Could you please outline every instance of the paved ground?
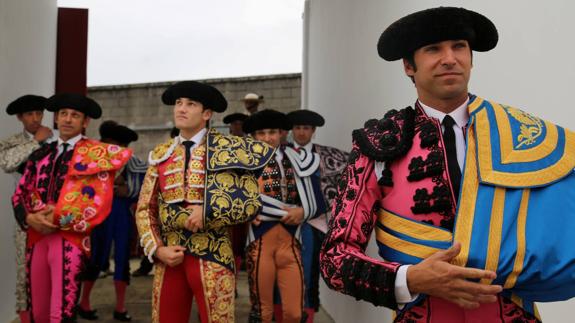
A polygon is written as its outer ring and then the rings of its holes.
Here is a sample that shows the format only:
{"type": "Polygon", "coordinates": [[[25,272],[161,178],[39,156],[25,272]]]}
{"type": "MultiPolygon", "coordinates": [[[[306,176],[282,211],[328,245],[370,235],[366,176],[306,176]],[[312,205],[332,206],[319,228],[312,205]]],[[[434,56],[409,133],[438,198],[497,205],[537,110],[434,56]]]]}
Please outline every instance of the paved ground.
{"type": "MultiPolygon", "coordinates": [[[[151,296],[152,276],[132,278],[131,284],[128,288],[127,293],[127,308],[133,319],[132,322],[150,322],[151,296]]],[[[92,307],[98,311],[99,321],[91,321],[79,320],[79,322],[104,322],[108,323],[117,322],[112,319],[115,299],[112,277],[108,276],[97,281],[92,293],[92,307]]],[[[249,296],[246,272],[240,272],[238,283],[238,296],[236,304],[236,322],[241,323],[247,322],[249,307],[249,296]]],[[[315,315],[315,323],[331,323],[335,322],[322,310],[315,315]]],[[[194,309],[194,313],[190,316],[193,318],[190,322],[198,322],[197,315],[194,309]]],[[[139,262],[132,262],[131,268],[137,268],[139,262]]]]}
{"type": "MultiPolygon", "coordinates": [[[[127,295],[126,306],[132,318],[132,322],[139,323],[150,322],[152,278],[152,274],[146,277],[138,277],[132,278],[131,283],[127,290],[127,295]]],[[[93,322],[114,323],[119,321],[113,320],[112,315],[114,308],[115,296],[112,277],[99,278],[92,292],[92,307],[98,311],[99,321],[89,321],[80,319],[78,322],[93,322]]],[[[249,297],[247,277],[246,272],[240,272],[238,283],[238,297],[235,304],[236,312],[236,322],[241,323],[246,323],[249,311],[249,297]]],[[[314,323],[334,323],[333,319],[322,309],[316,314],[314,323]]],[[[198,316],[194,306],[190,322],[199,322],[198,316]]],[[[136,268],[139,264],[139,260],[131,260],[131,268],[136,268]]],[[[19,323],[18,318],[11,323],[19,323]]]]}

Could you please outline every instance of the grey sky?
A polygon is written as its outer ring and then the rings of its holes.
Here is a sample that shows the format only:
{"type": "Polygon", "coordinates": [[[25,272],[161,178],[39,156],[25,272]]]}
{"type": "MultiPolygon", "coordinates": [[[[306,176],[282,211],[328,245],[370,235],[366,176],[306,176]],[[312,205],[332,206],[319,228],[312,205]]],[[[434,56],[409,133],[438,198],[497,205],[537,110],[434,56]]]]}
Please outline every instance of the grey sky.
{"type": "Polygon", "coordinates": [[[88,86],[224,77],[301,72],[302,48],[303,0],[154,0],[58,0],[59,7],[89,8],[88,86]]]}

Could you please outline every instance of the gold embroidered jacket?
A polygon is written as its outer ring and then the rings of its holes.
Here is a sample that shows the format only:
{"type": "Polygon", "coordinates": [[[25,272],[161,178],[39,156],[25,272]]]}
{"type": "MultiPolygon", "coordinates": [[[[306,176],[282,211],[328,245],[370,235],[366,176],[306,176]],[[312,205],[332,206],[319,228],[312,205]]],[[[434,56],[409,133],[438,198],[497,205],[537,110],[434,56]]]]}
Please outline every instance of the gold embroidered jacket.
{"type": "Polygon", "coordinates": [[[227,226],[251,220],[261,209],[257,177],[274,153],[274,149],[267,144],[248,138],[224,135],[211,128],[206,135],[204,142],[192,151],[186,175],[184,174],[185,150],[178,137],[158,146],[150,153],[148,170],[145,177],[140,196],[136,213],[136,220],[141,242],[145,253],[151,260],[157,248],[161,246],[181,245],[187,248],[187,253],[221,264],[234,270],[233,254],[227,226]],[[190,213],[185,206],[192,204],[203,204],[204,224],[203,230],[196,233],[187,230],[184,225],[190,213]]]}

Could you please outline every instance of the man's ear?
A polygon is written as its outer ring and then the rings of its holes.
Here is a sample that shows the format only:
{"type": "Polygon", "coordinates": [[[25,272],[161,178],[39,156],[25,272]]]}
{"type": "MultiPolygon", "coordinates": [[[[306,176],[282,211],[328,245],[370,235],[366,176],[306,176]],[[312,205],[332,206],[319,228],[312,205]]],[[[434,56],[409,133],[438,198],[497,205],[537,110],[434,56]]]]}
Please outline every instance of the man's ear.
{"type": "Polygon", "coordinates": [[[202,116],[205,121],[206,121],[210,120],[213,115],[213,110],[209,109],[205,109],[202,113],[202,116]]]}
{"type": "Polygon", "coordinates": [[[404,70],[407,76],[413,77],[415,72],[415,69],[412,65],[406,58],[402,59],[404,68],[404,70]]]}
{"type": "Polygon", "coordinates": [[[85,117],[83,123],[84,130],[85,128],[86,130],[90,122],[90,118],[86,116],[85,117]]]}

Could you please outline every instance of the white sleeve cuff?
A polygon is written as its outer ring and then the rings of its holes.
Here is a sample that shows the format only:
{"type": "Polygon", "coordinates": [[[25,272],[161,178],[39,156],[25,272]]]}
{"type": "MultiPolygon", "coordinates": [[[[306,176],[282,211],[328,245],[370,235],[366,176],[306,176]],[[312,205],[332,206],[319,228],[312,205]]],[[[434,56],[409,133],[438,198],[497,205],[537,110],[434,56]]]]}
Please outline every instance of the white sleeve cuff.
{"type": "Polygon", "coordinates": [[[400,308],[405,304],[409,303],[415,300],[420,294],[412,295],[410,292],[407,285],[407,270],[411,265],[403,265],[399,267],[399,268],[396,274],[395,285],[395,290],[394,288],[396,301],[400,306],[400,308]]]}

